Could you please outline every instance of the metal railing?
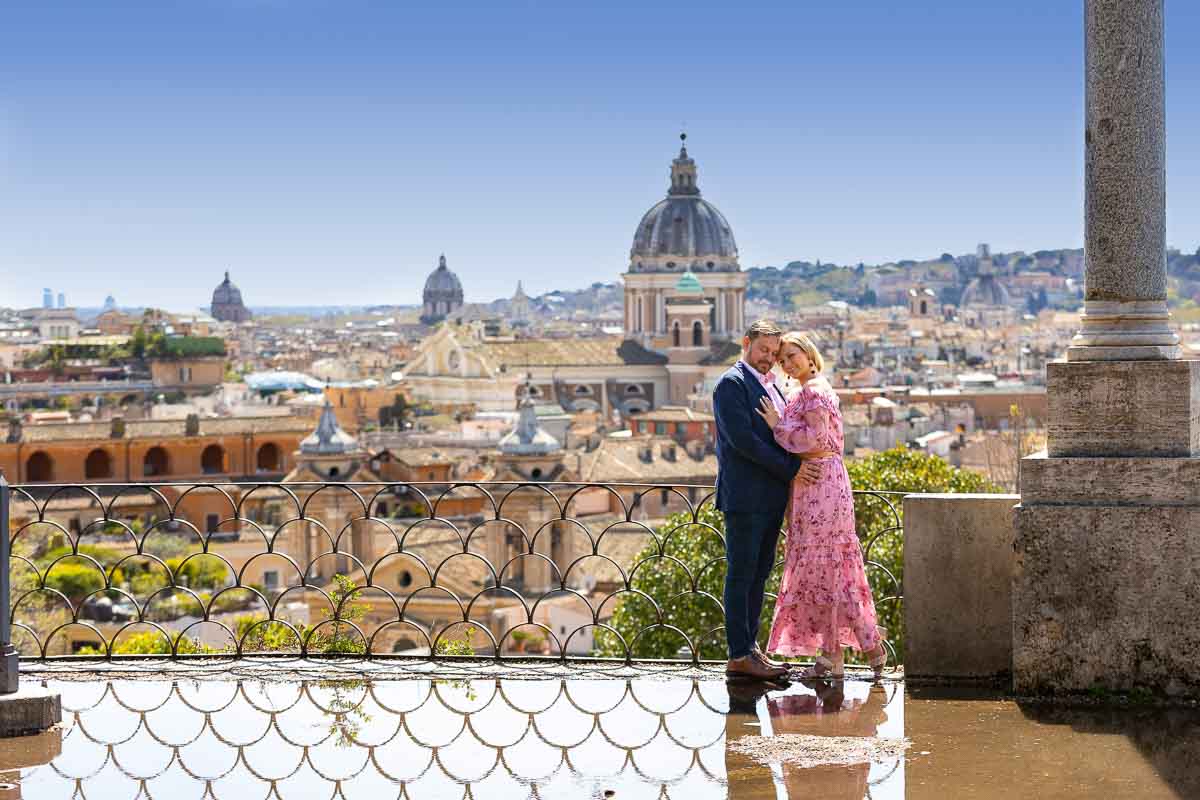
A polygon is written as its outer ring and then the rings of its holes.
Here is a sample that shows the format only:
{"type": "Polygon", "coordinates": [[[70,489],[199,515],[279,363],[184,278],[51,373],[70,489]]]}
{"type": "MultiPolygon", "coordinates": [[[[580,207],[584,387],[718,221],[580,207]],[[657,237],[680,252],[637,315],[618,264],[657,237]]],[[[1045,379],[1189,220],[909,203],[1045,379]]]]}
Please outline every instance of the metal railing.
{"type": "MultiPolygon", "coordinates": [[[[25,659],[79,658],[296,656],[536,659],[614,658],[623,661],[666,659],[700,664],[722,658],[724,642],[721,590],[725,562],[721,515],[713,508],[713,487],[657,484],[519,483],[270,483],[31,485],[10,487],[0,479],[0,548],[0,601],[0,689],[15,691],[16,651],[25,659]]],[[[902,525],[889,493],[855,492],[860,539],[893,662],[902,657],[900,622],[902,525]]],[[[781,537],[780,553],[763,617],[768,626],[785,537],[781,537]]]]}

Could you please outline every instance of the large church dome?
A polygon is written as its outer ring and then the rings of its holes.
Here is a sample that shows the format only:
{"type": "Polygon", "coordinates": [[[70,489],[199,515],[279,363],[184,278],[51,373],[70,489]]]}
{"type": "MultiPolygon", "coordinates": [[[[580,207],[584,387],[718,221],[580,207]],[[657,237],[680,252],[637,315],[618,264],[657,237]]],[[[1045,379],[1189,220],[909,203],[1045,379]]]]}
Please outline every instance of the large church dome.
{"type": "Polygon", "coordinates": [[[737,270],[737,246],[729,223],[715,206],[701,198],[696,179],[697,173],[695,162],[688,156],[685,144],[671,166],[671,185],[667,197],[652,207],[642,218],[635,233],[631,250],[631,272],[685,271],[689,268],[697,272],[737,270]]]}

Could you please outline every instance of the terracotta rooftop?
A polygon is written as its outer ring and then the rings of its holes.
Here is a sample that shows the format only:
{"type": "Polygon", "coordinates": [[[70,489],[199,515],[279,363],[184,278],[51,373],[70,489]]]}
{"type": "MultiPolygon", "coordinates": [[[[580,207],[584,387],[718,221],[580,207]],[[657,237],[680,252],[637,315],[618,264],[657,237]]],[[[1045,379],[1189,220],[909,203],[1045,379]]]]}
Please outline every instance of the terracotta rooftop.
{"type": "Polygon", "coordinates": [[[714,454],[706,452],[702,459],[694,459],[685,447],[668,437],[652,437],[618,438],[604,438],[592,452],[581,454],[580,480],[588,482],[625,482],[634,483],[661,482],[714,483],[717,473],[717,461],[714,454]],[[644,457],[647,450],[651,456],[648,460],[644,457]],[[673,451],[674,459],[669,458],[673,451]]]}
{"type": "MultiPolygon", "coordinates": [[[[240,417],[202,418],[199,424],[200,436],[234,435],[248,433],[260,434],[271,433],[310,433],[312,426],[311,421],[299,417],[283,416],[268,417],[240,417]]],[[[111,439],[112,424],[108,422],[89,422],[85,423],[57,423],[22,426],[22,441],[27,443],[44,442],[100,440],[111,439]]],[[[125,433],[122,439],[158,439],[186,436],[186,419],[170,420],[129,420],[125,422],[125,433]]]]}
{"type": "Polygon", "coordinates": [[[650,410],[637,415],[636,420],[658,422],[713,422],[715,418],[712,414],[695,410],[684,406],[662,406],[656,409],[650,410]]]}
{"type": "Polygon", "coordinates": [[[592,339],[537,339],[495,342],[483,341],[469,346],[497,367],[503,365],[512,370],[527,366],[592,366],[621,365],[625,363],[616,352],[621,342],[617,336],[592,339]]]}

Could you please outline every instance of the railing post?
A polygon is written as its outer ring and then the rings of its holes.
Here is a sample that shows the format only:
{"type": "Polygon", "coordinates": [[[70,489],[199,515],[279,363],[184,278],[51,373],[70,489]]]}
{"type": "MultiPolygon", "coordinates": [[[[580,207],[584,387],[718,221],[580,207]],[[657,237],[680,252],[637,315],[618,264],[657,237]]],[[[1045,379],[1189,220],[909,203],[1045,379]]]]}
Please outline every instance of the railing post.
{"type": "Polygon", "coordinates": [[[17,652],[11,641],[11,602],[9,517],[10,503],[10,487],[5,477],[0,473],[0,694],[12,694],[18,691],[19,669],[17,652]]]}

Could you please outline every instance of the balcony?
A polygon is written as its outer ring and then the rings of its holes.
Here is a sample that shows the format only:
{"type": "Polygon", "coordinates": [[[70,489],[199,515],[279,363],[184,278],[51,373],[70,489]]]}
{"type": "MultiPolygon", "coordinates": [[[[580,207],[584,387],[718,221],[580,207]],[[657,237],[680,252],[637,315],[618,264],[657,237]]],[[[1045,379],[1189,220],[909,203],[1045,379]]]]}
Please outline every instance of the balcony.
{"type": "Polygon", "coordinates": [[[516,483],[29,485],[0,489],[11,552],[11,639],[20,652],[23,688],[61,696],[62,726],[5,742],[0,778],[32,797],[183,795],[221,797],[636,797],[812,796],[812,792],[871,798],[940,797],[992,791],[997,774],[1017,773],[1038,796],[1102,785],[1136,785],[1140,797],[1190,796],[1200,775],[1179,766],[1169,742],[1198,740],[1200,715],[1172,711],[1169,736],[1161,736],[1162,714],[1132,720],[1106,711],[1020,704],[995,692],[965,694],[905,685],[900,665],[912,645],[916,662],[928,665],[938,621],[907,630],[903,614],[906,557],[922,616],[948,617],[977,631],[970,652],[988,651],[988,631],[1004,601],[969,565],[1003,558],[1011,496],[910,496],[864,491],[855,494],[861,541],[894,664],[882,683],[851,667],[847,681],[799,681],[782,688],[725,682],[721,625],[722,533],[709,486],[516,483]],[[951,587],[978,584],[983,606],[954,601],[951,587]],[[1087,778],[1050,768],[1069,755],[1086,759],[1087,778]],[[82,506],[92,517],[75,532],[63,520],[82,506]],[[969,527],[993,531],[991,551],[969,527]]]}

